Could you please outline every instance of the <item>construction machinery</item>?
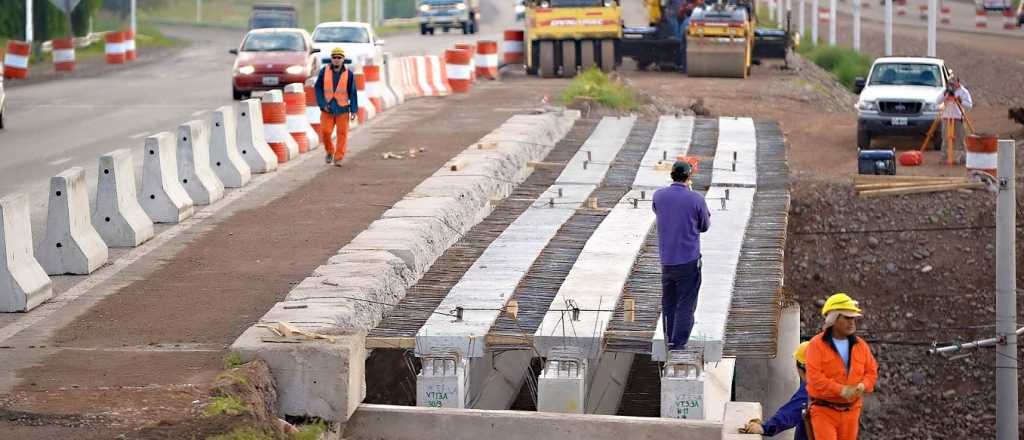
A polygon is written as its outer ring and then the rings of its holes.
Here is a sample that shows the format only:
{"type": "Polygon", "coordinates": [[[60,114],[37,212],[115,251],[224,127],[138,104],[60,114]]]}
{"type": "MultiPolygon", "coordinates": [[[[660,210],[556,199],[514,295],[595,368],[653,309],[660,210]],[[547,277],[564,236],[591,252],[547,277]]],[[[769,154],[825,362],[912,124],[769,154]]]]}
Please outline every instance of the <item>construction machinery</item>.
{"type": "Polygon", "coordinates": [[[618,0],[527,0],[525,16],[525,43],[527,71],[531,74],[538,74],[542,77],[574,77],[580,68],[599,67],[606,72],[614,69],[620,62],[617,46],[623,35],[622,14],[618,0]]]}

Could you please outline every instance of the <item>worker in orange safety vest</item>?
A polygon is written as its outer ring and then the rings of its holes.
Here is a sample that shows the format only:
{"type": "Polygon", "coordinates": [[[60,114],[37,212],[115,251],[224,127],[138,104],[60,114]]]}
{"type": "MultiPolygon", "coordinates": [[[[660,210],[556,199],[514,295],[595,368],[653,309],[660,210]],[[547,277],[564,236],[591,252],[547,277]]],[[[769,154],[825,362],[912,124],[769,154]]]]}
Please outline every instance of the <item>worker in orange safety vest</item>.
{"type": "Polygon", "coordinates": [[[321,113],[321,136],[326,152],[325,163],[340,166],[346,152],[349,121],[357,119],[358,103],[355,78],[351,71],[345,68],[345,53],[339,46],[331,50],[331,60],[330,64],[322,68],[315,83],[315,94],[321,113]],[[331,136],[336,129],[336,146],[331,136]]]}
{"type": "Polygon", "coordinates": [[[812,436],[815,440],[855,440],[858,435],[860,413],[863,405],[862,394],[873,392],[878,377],[877,363],[865,341],[855,335],[857,322],[862,316],[858,303],[845,293],[837,293],[829,297],[822,309],[825,320],[823,331],[812,338],[806,352],[807,391],[810,398],[810,412],[812,436]]]}

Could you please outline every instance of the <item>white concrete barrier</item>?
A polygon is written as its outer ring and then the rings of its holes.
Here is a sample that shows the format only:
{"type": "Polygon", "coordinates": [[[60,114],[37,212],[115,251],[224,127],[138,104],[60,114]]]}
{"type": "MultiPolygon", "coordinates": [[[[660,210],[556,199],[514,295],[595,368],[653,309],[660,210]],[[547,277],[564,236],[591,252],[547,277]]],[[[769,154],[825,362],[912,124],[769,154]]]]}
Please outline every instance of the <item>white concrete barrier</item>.
{"type": "Polygon", "coordinates": [[[239,188],[246,185],[251,179],[251,170],[238,150],[235,113],[231,106],[224,106],[213,111],[211,115],[212,131],[210,141],[210,167],[226,188],[239,188]]]}
{"type": "Polygon", "coordinates": [[[276,156],[267,143],[264,133],[262,111],[260,101],[256,99],[249,99],[236,103],[235,110],[237,130],[237,146],[242,158],[249,166],[252,173],[264,173],[275,171],[278,165],[276,156]]]}
{"type": "Polygon", "coordinates": [[[383,76],[385,80],[385,85],[394,97],[396,102],[392,105],[402,105],[405,101],[405,95],[403,90],[402,65],[398,60],[400,59],[392,56],[389,52],[383,55],[384,62],[383,67],[384,71],[383,76]]]}
{"type": "Polygon", "coordinates": [[[27,312],[52,297],[51,281],[35,257],[32,245],[32,236],[30,214],[27,196],[19,193],[0,198],[0,312],[27,312]]]}
{"type": "Polygon", "coordinates": [[[221,199],[224,195],[224,186],[210,168],[209,128],[204,121],[193,120],[179,126],[177,132],[177,162],[179,178],[190,197],[196,205],[208,205],[221,199]]]}
{"type": "Polygon", "coordinates": [[[192,200],[178,178],[175,141],[173,135],[168,132],[162,132],[145,139],[142,185],[142,191],[139,195],[139,202],[151,220],[157,223],[177,223],[192,216],[194,211],[192,200]]]}
{"type": "Polygon", "coordinates": [[[92,223],[108,247],[136,247],[153,237],[154,233],[153,223],[138,201],[135,185],[135,176],[131,152],[127,149],[119,149],[101,156],[99,161],[98,182],[96,197],[96,208],[92,216],[92,223]]]}
{"type": "Polygon", "coordinates": [[[47,220],[45,236],[36,249],[36,254],[43,269],[50,275],[72,274],[87,275],[102,266],[108,260],[108,248],[90,221],[90,207],[84,171],[81,167],[73,167],[51,178],[47,220]]]}

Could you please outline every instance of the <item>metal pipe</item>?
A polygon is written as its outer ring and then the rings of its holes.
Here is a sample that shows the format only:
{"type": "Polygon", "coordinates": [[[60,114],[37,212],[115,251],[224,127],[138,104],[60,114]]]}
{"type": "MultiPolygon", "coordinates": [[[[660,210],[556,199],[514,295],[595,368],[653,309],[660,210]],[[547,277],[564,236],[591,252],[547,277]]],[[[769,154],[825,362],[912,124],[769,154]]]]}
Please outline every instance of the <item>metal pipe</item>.
{"type": "Polygon", "coordinates": [[[885,0],[885,12],[884,10],[885,18],[885,56],[892,56],[893,52],[893,0],[885,0]]]}
{"type": "MultiPolygon", "coordinates": [[[[940,347],[934,348],[928,350],[928,354],[947,354],[957,352],[963,350],[980,348],[993,346],[997,344],[998,338],[990,338],[986,339],[940,347]]],[[[1017,329],[1015,333],[1017,336],[1024,334],[1024,327],[1017,329]]]]}
{"type": "Polygon", "coordinates": [[[812,11],[811,30],[812,44],[814,45],[818,44],[819,40],[819,23],[820,19],[819,0],[812,0],[812,11]]]}
{"type": "Polygon", "coordinates": [[[856,51],[860,51],[861,45],[861,12],[862,6],[860,0],[853,0],[853,49],[856,51]]]}
{"type": "Polygon", "coordinates": [[[837,0],[830,0],[829,21],[829,45],[833,46],[837,46],[837,0]]]}
{"type": "Polygon", "coordinates": [[[937,20],[938,10],[938,0],[928,0],[928,23],[927,56],[932,57],[936,57],[937,20]]]}
{"type": "Polygon", "coordinates": [[[996,329],[997,337],[996,354],[996,371],[997,407],[996,436],[997,440],[1015,440],[1019,437],[1017,337],[1020,333],[1016,332],[1017,327],[1016,278],[1016,199],[1015,140],[1000,140],[998,152],[998,172],[999,192],[997,198],[996,263],[996,329]]]}

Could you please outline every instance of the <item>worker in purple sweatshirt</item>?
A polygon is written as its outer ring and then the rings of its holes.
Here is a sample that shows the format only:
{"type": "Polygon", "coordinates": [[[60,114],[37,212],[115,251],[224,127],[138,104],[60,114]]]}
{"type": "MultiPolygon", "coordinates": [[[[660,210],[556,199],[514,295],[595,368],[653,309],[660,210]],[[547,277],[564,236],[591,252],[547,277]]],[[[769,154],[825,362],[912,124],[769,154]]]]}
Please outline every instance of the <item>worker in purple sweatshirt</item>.
{"type": "Polygon", "coordinates": [[[672,184],[655,192],[653,199],[653,208],[656,215],[660,259],[662,266],[662,311],[666,338],[669,350],[681,350],[686,346],[693,326],[701,280],[701,269],[700,234],[706,232],[710,225],[710,214],[703,196],[690,188],[688,182],[692,173],[692,165],[683,161],[676,161],[671,170],[672,184]]]}

